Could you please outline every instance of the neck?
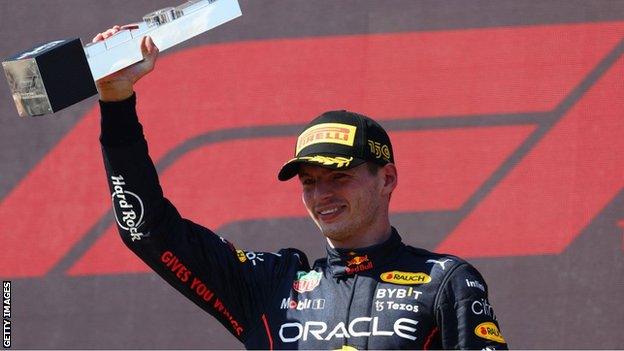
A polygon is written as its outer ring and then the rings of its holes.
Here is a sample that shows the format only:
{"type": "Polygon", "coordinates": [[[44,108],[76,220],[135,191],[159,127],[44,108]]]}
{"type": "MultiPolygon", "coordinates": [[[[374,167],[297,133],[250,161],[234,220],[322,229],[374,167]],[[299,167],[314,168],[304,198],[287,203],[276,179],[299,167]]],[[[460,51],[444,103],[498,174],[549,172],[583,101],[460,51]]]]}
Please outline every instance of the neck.
{"type": "Polygon", "coordinates": [[[347,249],[355,249],[367,247],[385,242],[391,236],[392,230],[389,221],[384,221],[383,224],[375,228],[371,227],[366,232],[356,233],[342,240],[338,240],[327,238],[328,245],[332,248],[347,249]]]}

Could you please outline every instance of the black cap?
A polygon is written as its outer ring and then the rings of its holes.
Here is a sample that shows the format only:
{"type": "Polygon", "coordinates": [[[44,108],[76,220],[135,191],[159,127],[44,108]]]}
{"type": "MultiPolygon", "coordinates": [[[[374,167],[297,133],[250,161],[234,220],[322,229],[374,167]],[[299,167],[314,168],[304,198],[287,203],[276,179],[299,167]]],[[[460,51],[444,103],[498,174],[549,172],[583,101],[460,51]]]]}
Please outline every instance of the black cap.
{"type": "Polygon", "coordinates": [[[344,110],[326,112],[310,122],[298,136],[294,157],[283,165],[278,175],[278,179],[282,181],[288,180],[297,175],[300,163],[307,163],[331,169],[348,169],[370,161],[382,165],[389,163],[394,163],[393,152],[389,137],[385,130],[374,120],[363,115],[344,110]]]}

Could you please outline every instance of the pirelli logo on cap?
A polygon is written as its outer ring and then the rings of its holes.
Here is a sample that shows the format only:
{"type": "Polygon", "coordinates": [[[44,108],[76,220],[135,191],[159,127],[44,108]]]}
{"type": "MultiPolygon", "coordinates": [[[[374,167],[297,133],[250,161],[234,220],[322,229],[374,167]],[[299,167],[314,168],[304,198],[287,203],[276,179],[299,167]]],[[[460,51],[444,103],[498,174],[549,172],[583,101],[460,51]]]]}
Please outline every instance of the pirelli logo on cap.
{"type": "Polygon", "coordinates": [[[296,155],[304,148],[311,145],[319,143],[331,143],[349,146],[353,146],[357,127],[351,125],[338,123],[323,123],[321,124],[315,125],[305,130],[298,138],[297,142],[296,155]]]}

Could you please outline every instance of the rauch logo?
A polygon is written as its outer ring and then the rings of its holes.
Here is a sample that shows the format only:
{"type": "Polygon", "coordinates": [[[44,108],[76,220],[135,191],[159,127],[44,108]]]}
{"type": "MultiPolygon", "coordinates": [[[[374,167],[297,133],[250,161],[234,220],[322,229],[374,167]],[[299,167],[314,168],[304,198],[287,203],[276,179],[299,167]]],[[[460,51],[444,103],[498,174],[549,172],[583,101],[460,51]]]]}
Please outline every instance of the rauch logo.
{"type": "Polygon", "coordinates": [[[405,285],[425,284],[431,282],[431,277],[426,274],[421,272],[417,273],[410,272],[394,271],[389,272],[385,272],[380,275],[380,277],[383,281],[396,284],[405,285]]]}
{"type": "Polygon", "coordinates": [[[474,331],[476,335],[482,338],[500,343],[506,343],[502,335],[495,324],[491,322],[485,322],[480,324],[476,327],[474,331]]]}

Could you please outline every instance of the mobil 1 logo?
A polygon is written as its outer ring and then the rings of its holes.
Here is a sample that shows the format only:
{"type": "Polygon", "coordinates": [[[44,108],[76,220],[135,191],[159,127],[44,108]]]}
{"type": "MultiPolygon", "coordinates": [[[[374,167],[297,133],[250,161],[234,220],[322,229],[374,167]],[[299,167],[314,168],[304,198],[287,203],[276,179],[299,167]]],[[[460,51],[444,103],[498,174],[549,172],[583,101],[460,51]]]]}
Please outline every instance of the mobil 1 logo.
{"type": "Polygon", "coordinates": [[[111,176],[111,186],[113,190],[112,195],[113,208],[116,221],[119,227],[130,234],[132,241],[141,240],[145,235],[138,228],[143,224],[144,208],[143,202],[138,195],[125,189],[126,184],[123,176],[119,175],[117,176],[111,176]]]}

